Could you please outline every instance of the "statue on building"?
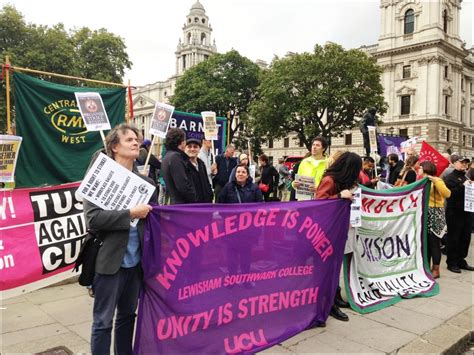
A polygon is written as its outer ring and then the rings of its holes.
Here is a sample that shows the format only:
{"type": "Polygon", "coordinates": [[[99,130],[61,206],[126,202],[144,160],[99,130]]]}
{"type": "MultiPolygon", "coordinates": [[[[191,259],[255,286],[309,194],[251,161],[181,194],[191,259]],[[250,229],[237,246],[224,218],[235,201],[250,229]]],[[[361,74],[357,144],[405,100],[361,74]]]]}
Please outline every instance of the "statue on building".
{"type": "Polygon", "coordinates": [[[363,138],[363,142],[366,153],[366,156],[370,156],[370,144],[368,126],[372,126],[376,127],[376,113],[377,111],[375,107],[372,107],[366,112],[359,123],[359,128],[362,134],[363,138]]]}

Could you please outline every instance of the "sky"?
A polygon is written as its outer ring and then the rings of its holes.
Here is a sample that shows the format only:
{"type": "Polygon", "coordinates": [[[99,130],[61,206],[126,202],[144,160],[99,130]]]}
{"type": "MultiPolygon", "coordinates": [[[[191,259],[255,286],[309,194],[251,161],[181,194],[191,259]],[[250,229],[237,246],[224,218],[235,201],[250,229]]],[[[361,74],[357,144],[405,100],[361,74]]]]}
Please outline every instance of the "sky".
{"type": "MultiPolygon", "coordinates": [[[[269,63],[276,56],[283,56],[288,52],[300,52],[311,51],[316,43],[323,44],[328,41],[336,42],[348,49],[377,43],[380,27],[379,0],[201,0],[213,30],[211,38],[215,39],[218,52],[224,53],[233,49],[252,60],[261,59],[269,63]]],[[[104,28],[124,39],[129,57],[133,64],[132,69],[126,72],[124,81],[139,86],[165,80],[175,74],[175,52],[187,14],[195,0],[151,0],[116,1],[84,0],[77,2],[62,0],[0,0],[0,5],[10,4],[23,14],[26,22],[51,26],[60,22],[68,29],[87,27],[94,29],[104,28]]],[[[464,0],[462,4],[461,17],[461,37],[467,44],[467,48],[472,47],[473,31],[473,0],[464,0]]]]}

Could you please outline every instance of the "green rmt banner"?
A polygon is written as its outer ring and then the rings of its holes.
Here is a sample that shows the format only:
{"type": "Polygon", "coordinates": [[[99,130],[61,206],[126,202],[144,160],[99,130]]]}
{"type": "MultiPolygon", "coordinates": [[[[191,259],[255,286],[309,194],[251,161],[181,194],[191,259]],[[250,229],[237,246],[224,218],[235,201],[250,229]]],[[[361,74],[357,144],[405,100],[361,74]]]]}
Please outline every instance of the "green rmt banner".
{"type": "Polygon", "coordinates": [[[116,88],[110,89],[70,86],[53,83],[35,78],[15,71],[13,76],[15,112],[17,135],[24,137],[18,160],[16,175],[16,187],[35,187],[43,185],[54,185],[82,180],[91,158],[92,154],[103,146],[99,132],[88,132],[76,103],[74,92],[98,92],[101,96],[112,127],[124,121],[125,107],[125,88],[116,88]]]}

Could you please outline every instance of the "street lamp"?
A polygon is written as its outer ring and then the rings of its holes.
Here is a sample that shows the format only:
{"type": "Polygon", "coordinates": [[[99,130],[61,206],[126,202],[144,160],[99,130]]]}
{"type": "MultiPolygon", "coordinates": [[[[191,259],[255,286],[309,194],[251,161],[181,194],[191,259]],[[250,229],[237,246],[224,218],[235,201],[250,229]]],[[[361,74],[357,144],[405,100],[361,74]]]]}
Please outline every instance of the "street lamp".
{"type": "Polygon", "coordinates": [[[394,131],[394,127],[392,126],[390,126],[388,130],[390,135],[393,136],[394,131]]]}

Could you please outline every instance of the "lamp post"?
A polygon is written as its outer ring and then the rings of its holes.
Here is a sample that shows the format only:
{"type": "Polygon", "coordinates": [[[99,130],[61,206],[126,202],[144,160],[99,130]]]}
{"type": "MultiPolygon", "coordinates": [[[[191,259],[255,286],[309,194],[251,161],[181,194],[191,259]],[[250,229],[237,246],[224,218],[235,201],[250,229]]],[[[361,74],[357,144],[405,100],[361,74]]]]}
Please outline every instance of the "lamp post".
{"type": "Polygon", "coordinates": [[[392,126],[391,125],[388,129],[390,136],[393,136],[394,131],[394,127],[392,126]]]}

